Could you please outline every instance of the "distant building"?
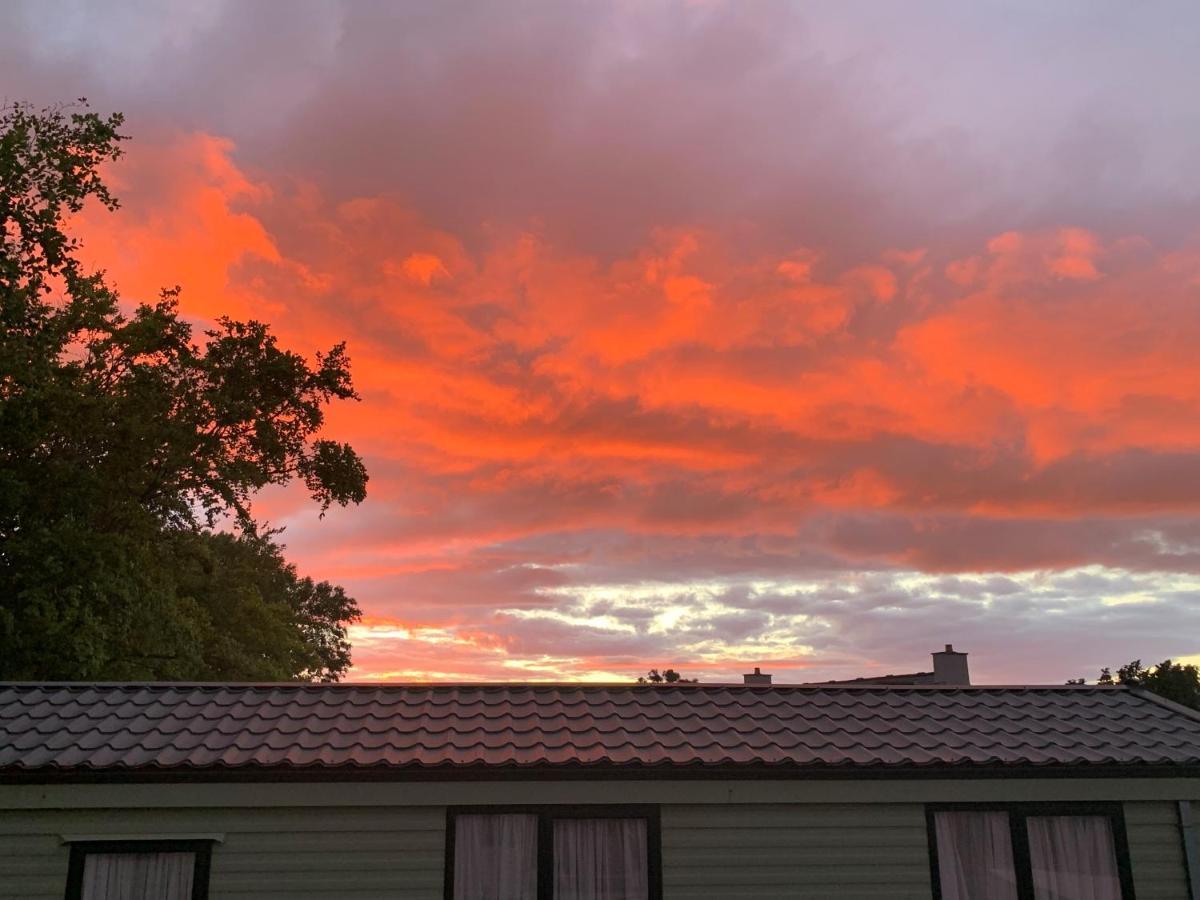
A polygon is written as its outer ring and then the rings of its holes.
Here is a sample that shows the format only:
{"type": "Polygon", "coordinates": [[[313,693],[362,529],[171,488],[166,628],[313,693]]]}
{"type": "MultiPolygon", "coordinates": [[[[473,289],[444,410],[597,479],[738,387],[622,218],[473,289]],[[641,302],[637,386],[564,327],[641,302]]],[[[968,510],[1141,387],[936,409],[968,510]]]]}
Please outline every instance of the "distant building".
{"type": "Polygon", "coordinates": [[[866,677],[838,681],[820,682],[826,684],[922,685],[926,684],[967,686],[971,684],[967,659],[968,653],[955,651],[951,644],[946,644],[943,651],[936,651],[931,654],[933,661],[933,671],[904,674],[866,677]]]}

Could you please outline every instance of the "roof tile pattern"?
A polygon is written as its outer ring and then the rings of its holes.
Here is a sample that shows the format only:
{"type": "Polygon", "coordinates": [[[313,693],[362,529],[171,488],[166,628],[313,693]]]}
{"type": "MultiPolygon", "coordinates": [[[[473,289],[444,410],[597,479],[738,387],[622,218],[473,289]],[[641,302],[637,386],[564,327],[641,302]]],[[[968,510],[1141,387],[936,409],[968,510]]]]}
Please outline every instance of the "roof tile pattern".
{"type": "Polygon", "coordinates": [[[470,766],[529,767],[694,766],[811,768],[816,767],[1057,766],[1147,764],[1200,765],[1200,718],[1141,693],[1120,688],[1041,687],[987,688],[779,686],[760,688],[708,685],[669,687],[557,685],[407,686],[373,685],[9,685],[0,685],[0,771],[60,770],[223,769],[227,767],[331,767],[446,768],[470,766]]]}

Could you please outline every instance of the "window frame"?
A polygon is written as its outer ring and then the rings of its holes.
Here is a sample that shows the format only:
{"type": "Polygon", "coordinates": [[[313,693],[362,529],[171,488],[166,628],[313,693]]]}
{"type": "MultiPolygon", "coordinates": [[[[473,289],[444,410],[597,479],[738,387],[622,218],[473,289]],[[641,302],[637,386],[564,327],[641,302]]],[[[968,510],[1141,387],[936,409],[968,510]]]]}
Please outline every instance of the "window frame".
{"type": "Polygon", "coordinates": [[[1034,900],[1033,881],[1027,823],[1028,819],[1043,816],[1102,816],[1108,818],[1112,835],[1118,876],[1123,900],[1136,900],[1123,806],[1121,802],[1081,801],[1077,802],[991,802],[933,803],[925,805],[932,892],[933,900],[942,900],[935,820],[935,814],[941,812],[1006,812],[1008,817],[1018,900],[1034,900]]]}
{"type": "Polygon", "coordinates": [[[454,884],[456,821],[458,815],[484,815],[523,814],[537,816],[537,900],[553,900],[553,823],[559,819],[643,819],[646,823],[648,900],[662,900],[661,821],[659,805],[649,804],[624,805],[608,804],[574,805],[570,804],[491,804],[448,806],[446,810],[444,883],[443,900],[454,900],[454,884]]]}
{"type": "Polygon", "coordinates": [[[134,854],[140,853],[190,852],[195,854],[191,900],[208,900],[213,840],[158,839],[148,839],[71,841],[65,900],[81,900],[86,856],[92,853],[134,854]]]}

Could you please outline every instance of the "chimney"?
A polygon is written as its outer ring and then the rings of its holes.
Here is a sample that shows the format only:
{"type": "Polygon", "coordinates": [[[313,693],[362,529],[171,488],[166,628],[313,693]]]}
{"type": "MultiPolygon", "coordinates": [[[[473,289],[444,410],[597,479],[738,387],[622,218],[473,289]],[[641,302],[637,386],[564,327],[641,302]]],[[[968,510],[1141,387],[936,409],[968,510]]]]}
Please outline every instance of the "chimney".
{"type": "Polygon", "coordinates": [[[772,675],[760,672],[760,667],[755,667],[753,673],[747,673],[743,675],[744,685],[751,686],[770,686],[772,683],[772,675]]]}
{"type": "Polygon", "coordinates": [[[955,651],[951,644],[946,644],[944,651],[932,652],[934,670],[932,683],[947,685],[971,685],[967,659],[968,653],[955,651]]]}

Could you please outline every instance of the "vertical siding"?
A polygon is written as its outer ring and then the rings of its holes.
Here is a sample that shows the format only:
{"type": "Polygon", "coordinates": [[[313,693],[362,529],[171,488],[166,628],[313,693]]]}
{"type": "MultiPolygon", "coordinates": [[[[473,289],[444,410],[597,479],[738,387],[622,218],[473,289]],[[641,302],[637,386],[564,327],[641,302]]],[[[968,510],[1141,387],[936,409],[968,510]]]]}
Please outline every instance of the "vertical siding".
{"type": "Polygon", "coordinates": [[[1188,896],[1187,876],[1177,810],[1174,802],[1128,802],[1124,804],[1124,814],[1137,900],[1186,900],[1188,896]]]}
{"type": "Polygon", "coordinates": [[[225,840],[214,847],[210,888],[210,900],[383,900],[441,900],[444,859],[444,809],[432,807],[374,808],[191,810],[109,810],[45,813],[0,813],[0,899],[14,900],[62,900],[69,852],[58,842],[61,834],[146,834],[225,833],[225,840]]]}
{"type": "Polygon", "coordinates": [[[925,816],[922,804],[775,804],[767,805],[675,805],[662,807],[662,828],[664,896],[670,900],[697,898],[878,898],[928,900],[931,894],[925,816]]]}

